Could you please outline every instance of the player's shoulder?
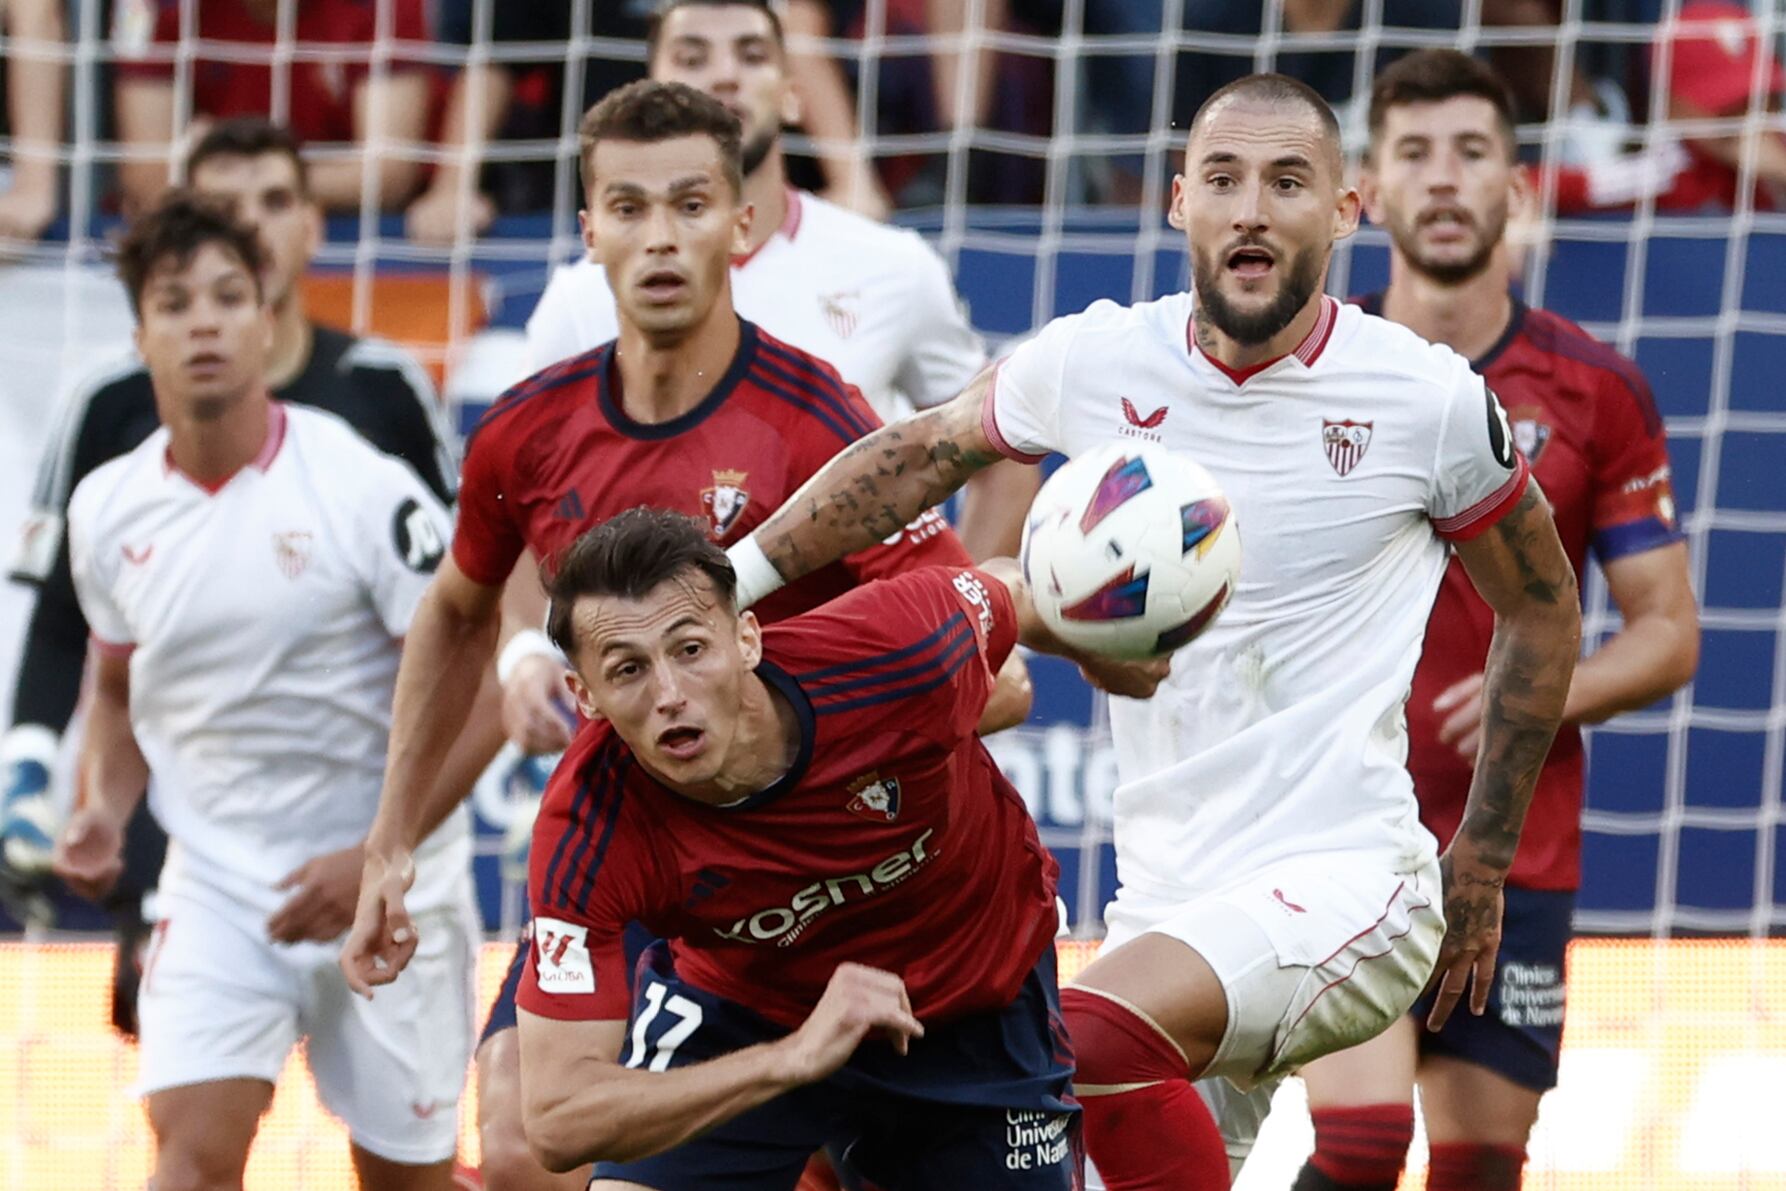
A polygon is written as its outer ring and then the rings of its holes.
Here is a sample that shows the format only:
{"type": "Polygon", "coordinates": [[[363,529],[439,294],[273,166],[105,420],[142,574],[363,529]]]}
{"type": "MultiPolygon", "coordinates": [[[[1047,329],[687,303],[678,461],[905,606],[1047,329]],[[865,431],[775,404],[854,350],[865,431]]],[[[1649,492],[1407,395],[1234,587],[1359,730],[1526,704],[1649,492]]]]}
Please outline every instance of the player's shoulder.
{"type": "Polygon", "coordinates": [[[334,329],[319,326],[316,330],[316,344],[320,347],[327,340],[334,371],[343,376],[356,376],[404,386],[421,395],[432,395],[433,385],[417,357],[399,345],[377,337],[356,337],[334,329]]]}
{"type": "Polygon", "coordinates": [[[81,435],[100,432],[139,413],[154,411],[154,393],[146,365],[134,347],[125,347],[108,353],[78,373],[64,391],[52,437],[52,446],[61,441],[71,443],[81,435]]]}
{"type": "Polygon", "coordinates": [[[628,784],[635,775],[634,757],[619,736],[605,720],[583,723],[548,781],[535,824],[531,872],[537,900],[546,905],[569,905],[581,901],[572,885],[573,879],[614,864],[645,866],[650,859],[650,848],[634,837],[646,834],[647,824],[639,799],[629,797],[628,784]]]}
{"type": "Polygon", "coordinates": [[[540,420],[555,418],[566,400],[581,402],[587,397],[589,385],[607,365],[614,343],[609,342],[563,359],[546,367],[505,390],[477,422],[467,439],[467,453],[480,442],[487,446],[513,435],[526,436],[540,420]]]}
{"type": "Polygon", "coordinates": [[[790,201],[798,204],[797,221],[794,230],[794,242],[799,245],[803,235],[814,251],[834,252],[846,249],[833,263],[847,267],[852,261],[864,264],[882,264],[888,260],[931,263],[941,260],[920,234],[911,229],[873,219],[806,191],[792,191],[790,201]]]}
{"type": "Polygon", "coordinates": [[[796,678],[823,710],[842,710],[835,697],[861,691],[857,701],[877,688],[876,701],[901,697],[936,685],[976,651],[968,608],[989,608],[979,573],[970,566],[922,566],[892,577],[863,584],[811,610],[764,628],[764,656],[796,678]]]}
{"type": "Polygon", "coordinates": [[[1653,421],[1658,429],[1660,421],[1646,380],[1636,362],[1559,313],[1537,308],[1525,308],[1514,346],[1548,357],[1551,372],[1566,379],[1561,389],[1603,400],[1634,402],[1647,421],[1653,421]]]}
{"type": "Polygon", "coordinates": [[[81,478],[70,495],[68,513],[69,523],[80,527],[89,538],[101,535],[111,528],[130,523],[146,501],[152,500],[166,474],[169,431],[161,426],[130,451],[107,460],[81,478]]]}
{"type": "Polygon", "coordinates": [[[827,458],[843,445],[871,433],[877,424],[865,400],[845,381],[830,362],[778,338],[757,325],[744,322],[743,333],[751,339],[747,376],[749,388],[759,399],[759,411],[787,428],[791,438],[811,436],[827,458]]]}
{"type": "Polygon", "coordinates": [[[1468,360],[1446,345],[1429,341],[1412,329],[1352,304],[1335,303],[1333,331],[1320,359],[1335,371],[1379,375],[1386,378],[1452,384],[1471,371],[1468,360]]]}

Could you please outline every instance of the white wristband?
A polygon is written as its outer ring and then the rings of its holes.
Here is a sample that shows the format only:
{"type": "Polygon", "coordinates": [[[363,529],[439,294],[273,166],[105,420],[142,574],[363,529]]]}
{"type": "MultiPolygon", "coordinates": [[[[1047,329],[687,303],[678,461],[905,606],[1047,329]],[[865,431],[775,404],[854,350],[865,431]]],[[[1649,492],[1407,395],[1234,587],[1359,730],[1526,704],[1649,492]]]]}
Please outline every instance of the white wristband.
{"type": "Polygon", "coordinates": [[[734,569],[737,581],[736,602],[740,610],[746,609],[784,586],[785,581],[752,535],[748,535],[727,550],[727,556],[734,569]]]}
{"type": "Polygon", "coordinates": [[[515,633],[499,654],[496,664],[497,675],[500,683],[506,684],[518,666],[524,659],[537,656],[549,657],[563,665],[563,659],[558,649],[544,632],[536,629],[525,629],[515,633]]]}

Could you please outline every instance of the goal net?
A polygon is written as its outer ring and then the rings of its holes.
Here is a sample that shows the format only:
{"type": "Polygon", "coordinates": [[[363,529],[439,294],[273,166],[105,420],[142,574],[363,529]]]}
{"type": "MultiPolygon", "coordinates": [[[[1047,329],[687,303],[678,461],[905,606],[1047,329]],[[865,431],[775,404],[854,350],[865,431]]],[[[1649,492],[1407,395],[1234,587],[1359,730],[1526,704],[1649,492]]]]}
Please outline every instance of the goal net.
{"type": "MultiPolygon", "coordinates": [[[[1786,751],[1786,387],[1786,183],[1771,73],[1785,23],[1772,0],[1754,0],[1751,25],[1683,17],[1678,0],[1553,0],[1554,24],[1508,25],[1499,0],[1259,0],[865,0],[810,6],[795,51],[835,67],[851,111],[788,138],[803,182],[843,194],[847,178],[827,161],[865,156],[902,222],[927,234],[950,262],[977,324],[996,348],[1096,299],[1143,300],[1187,285],[1184,241],[1162,218],[1191,106],[1216,84],[1252,70],[1283,69],[1307,78],[1334,100],[1355,145],[1372,70],[1406,48],[1449,44],[1490,56],[1513,78],[1527,116],[1519,141],[1540,182],[1525,236],[1524,299],[1566,315],[1640,363],[1668,424],[1677,498],[1706,631],[1697,679],[1675,697],[1591,731],[1585,853],[1563,1072],[1534,1140],[1528,1186],[1618,1188],[1786,1186],[1786,1138],[1763,1117],[1786,1076],[1786,953],[1773,937],[1786,923],[1786,879],[1779,864],[1786,751]],[[1723,112],[1682,114],[1670,28],[1737,47],[1754,38],[1744,101],[1723,112]],[[1695,143],[1735,137],[1728,206],[1682,203],[1670,184],[1695,143]]],[[[501,212],[480,236],[467,209],[445,243],[409,236],[401,210],[379,204],[380,163],[404,160],[427,172],[457,160],[437,132],[311,143],[313,161],[357,162],[360,200],[333,212],[307,293],[319,318],[405,342],[433,369],[462,428],[523,369],[519,331],[553,268],[578,252],[575,135],[586,71],[604,79],[642,71],[641,0],[563,0],[566,35],[497,38],[504,0],[465,3],[466,42],[405,35],[406,6],[437,17],[456,4],[382,0],[363,44],[313,40],[296,0],[66,0],[64,40],[19,31],[23,3],[6,5],[7,69],[57,62],[66,90],[61,139],[47,151],[14,113],[3,145],[17,180],[34,154],[57,161],[61,215],[41,240],[5,244],[0,303],[12,332],[0,340],[0,523],[20,519],[58,391],[129,334],[129,312],[103,261],[117,218],[120,167],[167,157],[169,143],[123,141],[115,98],[125,69],[146,62],[167,66],[175,94],[173,145],[187,144],[216,62],[265,66],[276,116],[294,118],[293,80],[311,67],[348,81],[425,71],[436,116],[459,69],[493,64],[507,70],[520,119],[481,147],[482,180],[501,212]],[[208,34],[210,7],[266,11],[276,33],[252,46],[208,34]]],[[[140,1186],[147,1140],[127,1087],[132,1058],[107,1032],[100,993],[110,961],[89,942],[60,937],[0,946],[0,1172],[6,1187],[140,1186]]],[[[1074,935],[1091,941],[1114,883],[1109,818],[1116,771],[1102,712],[1067,666],[1037,658],[1038,713],[1030,726],[989,742],[1058,852],[1074,935]]],[[[255,1186],[349,1186],[338,1137],[293,1066],[297,1099],[266,1122],[255,1186]]],[[[505,832],[519,801],[508,772],[493,772],[478,794],[480,888],[493,938],[513,929],[522,906],[505,832]]],[[[1341,296],[1379,289],[1387,277],[1386,237],[1369,226],[1338,250],[1329,288],[1341,296]]],[[[1243,1186],[1286,1186],[1308,1140],[1306,1121],[1284,1112],[1243,1186]]],[[[0,677],[11,674],[30,601],[13,587],[0,594],[0,677]]],[[[1585,585],[1590,649],[1618,626],[1595,574],[1585,585]]]]}

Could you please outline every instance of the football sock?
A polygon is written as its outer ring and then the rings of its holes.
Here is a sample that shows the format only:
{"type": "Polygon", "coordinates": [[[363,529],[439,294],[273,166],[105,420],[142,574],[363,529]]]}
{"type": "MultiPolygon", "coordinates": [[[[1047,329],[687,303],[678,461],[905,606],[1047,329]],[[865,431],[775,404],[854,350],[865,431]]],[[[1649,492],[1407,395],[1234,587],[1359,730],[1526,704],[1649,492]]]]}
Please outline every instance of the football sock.
{"type": "Polygon", "coordinates": [[[1410,1104],[1377,1104],[1313,1109],[1311,1113],[1316,1135],[1316,1147],[1292,1191],[1395,1191],[1413,1134],[1413,1111],[1410,1104]]]}
{"type": "Polygon", "coordinates": [[[1523,1147],[1463,1143],[1433,1144],[1430,1150],[1427,1191],[1519,1191],[1526,1154],[1523,1147]]]}
{"type": "Polygon", "coordinates": [[[1062,1012],[1077,1055],[1076,1093],[1082,1105],[1086,1146],[1108,1191],[1199,1191],[1229,1188],[1229,1164],[1223,1139],[1211,1112],[1189,1078],[1187,1062],[1179,1048],[1153,1022],[1119,1000],[1071,986],[1061,992],[1062,1012]]]}

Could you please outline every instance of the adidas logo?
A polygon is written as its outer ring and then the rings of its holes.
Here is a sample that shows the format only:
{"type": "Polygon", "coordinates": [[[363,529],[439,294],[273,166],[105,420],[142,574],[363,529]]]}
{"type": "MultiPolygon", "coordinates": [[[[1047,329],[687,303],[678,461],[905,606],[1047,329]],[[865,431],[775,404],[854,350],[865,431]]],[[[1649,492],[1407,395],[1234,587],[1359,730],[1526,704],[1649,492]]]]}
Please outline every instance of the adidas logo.
{"type": "Polygon", "coordinates": [[[586,515],[584,506],[579,493],[573,489],[560,499],[555,508],[556,517],[563,520],[582,521],[586,515]]]}

